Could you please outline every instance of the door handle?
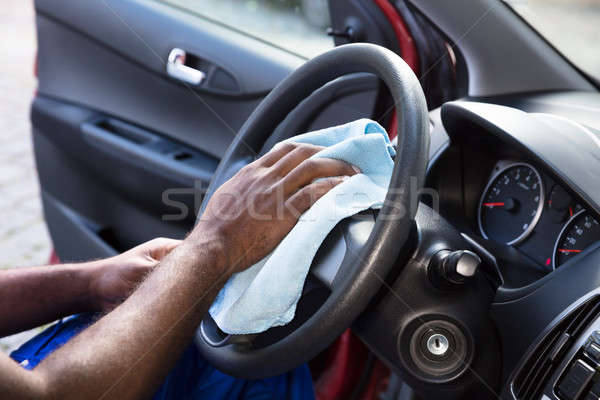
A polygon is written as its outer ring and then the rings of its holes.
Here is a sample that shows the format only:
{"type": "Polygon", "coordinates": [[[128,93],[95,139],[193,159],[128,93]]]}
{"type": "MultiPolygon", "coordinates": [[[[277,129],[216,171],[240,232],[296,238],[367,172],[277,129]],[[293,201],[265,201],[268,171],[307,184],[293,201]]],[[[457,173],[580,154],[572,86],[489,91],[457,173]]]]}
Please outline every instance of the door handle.
{"type": "Polygon", "coordinates": [[[167,74],[173,78],[192,85],[198,85],[205,79],[206,75],[203,71],[185,65],[186,59],[186,52],[179,48],[174,48],[169,55],[167,63],[167,74]]]}

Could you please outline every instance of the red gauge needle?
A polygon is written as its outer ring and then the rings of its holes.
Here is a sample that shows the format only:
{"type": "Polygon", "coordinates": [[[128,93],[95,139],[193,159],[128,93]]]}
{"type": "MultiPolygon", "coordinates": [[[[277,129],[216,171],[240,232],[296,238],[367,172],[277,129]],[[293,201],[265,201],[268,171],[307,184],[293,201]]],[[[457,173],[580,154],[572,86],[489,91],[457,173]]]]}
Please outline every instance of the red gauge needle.
{"type": "Polygon", "coordinates": [[[559,252],[566,253],[578,253],[582,252],[582,250],[568,249],[558,249],[559,252]]]}
{"type": "Polygon", "coordinates": [[[484,206],[492,207],[499,206],[503,206],[506,204],[502,202],[493,202],[491,203],[484,203],[484,206]]]}

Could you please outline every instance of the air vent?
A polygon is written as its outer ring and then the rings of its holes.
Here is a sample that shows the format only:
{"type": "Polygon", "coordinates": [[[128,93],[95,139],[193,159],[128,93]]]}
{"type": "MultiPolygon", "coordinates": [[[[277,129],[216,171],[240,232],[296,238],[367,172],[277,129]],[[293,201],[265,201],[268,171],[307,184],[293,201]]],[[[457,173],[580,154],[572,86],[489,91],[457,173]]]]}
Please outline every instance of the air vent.
{"type": "Polygon", "coordinates": [[[560,363],[565,352],[600,314],[600,296],[595,296],[590,299],[567,315],[550,331],[545,336],[521,366],[513,382],[513,392],[518,400],[539,399],[544,388],[554,371],[554,367],[560,363]]]}

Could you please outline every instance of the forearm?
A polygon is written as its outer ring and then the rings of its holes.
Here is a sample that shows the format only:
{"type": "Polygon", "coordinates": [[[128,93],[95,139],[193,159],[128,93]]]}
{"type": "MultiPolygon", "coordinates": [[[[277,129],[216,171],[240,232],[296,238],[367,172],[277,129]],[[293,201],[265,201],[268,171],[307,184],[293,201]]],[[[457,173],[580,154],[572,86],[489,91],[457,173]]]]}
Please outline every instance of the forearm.
{"type": "Polygon", "coordinates": [[[0,392],[8,398],[25,399],[55,398],[60,399],[134,399],[148,397],[156,390],[190,341],[197,327],[216,295],[231,273],[243,271],[270,253],[292,228],[300,215],[329,190],[357,172],[355,168],[339,160],[309,158],[322,149],[317,146],[288,143],[278,147],[242,169],[213,194],[200,220],[189,237],[160,262],[158,266],[127,300],[38,365],[33,371],[26,371],[4,356],[0,356],[0,392]],[[272,218],[255,218],[266,214],[272,218]]]}
{"type": "Polygon", "coordinates": [[[226,270],[229,265],[223,259],[219,244],[207,239],[187,241],[171,253],[126,301],[40,364],[32,373],[34,382],[42,382],[43,392],[53,398],[67,399],[72,398],[104,398],[135,399],[151,395],[158,387],[190,341],[200,321],[229,275],[226,270]]]}
{"type": "Polygon", "coordinates": [[[75,313],[91,310],[90,287],[91,275],[101,261],[78,264],[22,268],[0,271],[0,337],[15,333],[38,326],[75,313]]]}

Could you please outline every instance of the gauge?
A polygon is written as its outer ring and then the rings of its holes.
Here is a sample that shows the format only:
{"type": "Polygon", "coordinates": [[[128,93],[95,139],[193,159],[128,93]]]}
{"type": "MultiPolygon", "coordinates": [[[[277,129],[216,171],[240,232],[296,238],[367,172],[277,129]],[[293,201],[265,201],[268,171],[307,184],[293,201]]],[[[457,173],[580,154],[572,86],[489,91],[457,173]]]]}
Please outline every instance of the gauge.
{"type": "Polygon", "coordinates": [[[522,163],[513,163],[501,169],[492,176],[482,195],[479,207],[479,224],[482,235],[486,238],[510,245],[518,243],[526,238],[533,230],[541,215],[544,203],[544,193],[542,181],[540,175],[535,168],[528,164],[522,163]]]}
{"type": "Polygon", "coordinates": [[[590,245],[600,240],[600,227],[599,220],[588,211],[582,210],[573,216],[566,224],[562,230],[555,245],[553,260],[554,268],[557,268],[584,250],[590,245]]]}

